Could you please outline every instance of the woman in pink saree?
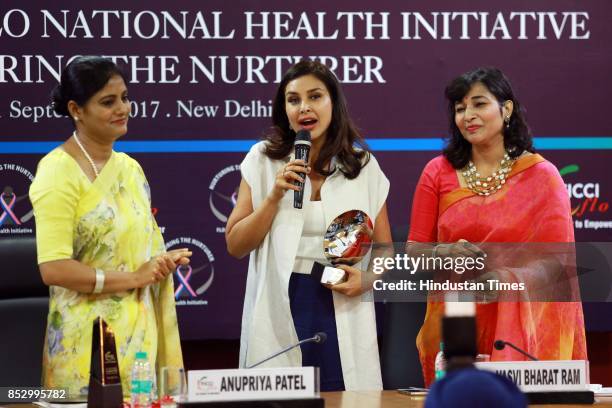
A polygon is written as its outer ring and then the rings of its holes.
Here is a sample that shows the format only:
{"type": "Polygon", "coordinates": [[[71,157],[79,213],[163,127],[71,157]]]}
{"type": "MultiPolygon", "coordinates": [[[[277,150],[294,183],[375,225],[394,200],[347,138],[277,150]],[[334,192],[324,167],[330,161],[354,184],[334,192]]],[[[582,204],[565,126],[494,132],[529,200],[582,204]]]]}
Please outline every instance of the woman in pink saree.
{"type": "MultiPolygon", "coordinates": [[[[443,154],[430,161],[422,172],[414,195],[408,241],[434,256],[457,256],[478,254],[485,243],[572,243],[574,238],[569,199],[563,182],[555,166],[534,151],[531,136],[519,104],[506,77],[498,69],[480,68],[454,79],[445,90],[449,105],[451,136],[443,154]],[[438,243],[431,247],[415,243],[438,243]]],[[[498,302],[477,304],[477,344],[479,353],[490,355],[492,361],[526,359],[522,355],[508,348],[497,350],[492,347],[496,339],[504,339],[543,360],[586,359],[586,343],[581,302],[535,302],[498,302]]],[[[417,342],[425,383],[429,386],[434,378],[434,361],[441,339],[440,321],[444,310],[444,303],[430,301],[417,342]]],[[[498,270],[500,281],[516,281],[518,276],[498,270]]]]}

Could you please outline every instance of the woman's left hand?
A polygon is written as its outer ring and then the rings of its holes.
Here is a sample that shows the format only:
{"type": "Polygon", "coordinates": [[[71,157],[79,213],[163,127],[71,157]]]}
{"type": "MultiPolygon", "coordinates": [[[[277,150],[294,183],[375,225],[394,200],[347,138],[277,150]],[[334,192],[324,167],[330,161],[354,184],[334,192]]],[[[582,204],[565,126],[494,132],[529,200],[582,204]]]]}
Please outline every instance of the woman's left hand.
{"type": "Polygon", "coordinates": [[[152,262],[156,265],[153,273],[154,275],[154,283],[159,282],[165,279],[168,275],[172,274],[175,268],[176,268],[176,264],[172,260],[167,254],[162,254],[152,259],[152,262]]]}
{"type": "Polygon", "coordinates": [[[189,264],[191,255],[192,255],[192,251],[190,251],[186,248],[182,248],[180,249],[176,249],[168,251],[166,254],[170,256],[172,261],[176,264],[175,268],[178,264],[182,265],[186,265],[189,264]]]}
{"type": "Polygon", "coordinates": [[[176,264],[171,257],[167,254],[163,254],[158,257],[158,260],[161,265],[161,269],[165,278],[166,277],[174,272],[177,266],[176,264]]]}
{"type": "Polygon", "coordinates": [[[347,275],[347,279],[345,282],[334,285],[324,285],[332,290],[336,291],[350,297],[358,296],[369,290],[372,286],[362,281],[363,272],[359,269],[348,265],[335,265],[335,267],[344,270],[347,275]]]}
{"type": "Polygon", "coordinates": [[[155,258],[157,265],[157,272],[155,273],[156,279],[158,282],[165,279],[170,275],[172,275],[176,269],[178,265],[185,265],[189,263],[189,258],[192,254],[192,252],[185,249],[176,249],[160,255],[155,258]]]}

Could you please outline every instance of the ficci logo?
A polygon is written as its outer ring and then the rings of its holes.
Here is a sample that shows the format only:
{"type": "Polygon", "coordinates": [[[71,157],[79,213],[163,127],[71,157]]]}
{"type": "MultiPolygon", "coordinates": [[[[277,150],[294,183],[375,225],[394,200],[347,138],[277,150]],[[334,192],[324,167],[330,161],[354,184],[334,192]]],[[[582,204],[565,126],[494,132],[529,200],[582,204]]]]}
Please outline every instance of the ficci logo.
{"type": "MultiPolygon", "coordinates": [[[[577,205],[572,204],[572,215],[579,217],[583,216],[586,213],[604,213],[608,211],[609,207],[609,203],[605,201],[600,200],[600,184],[596,182],[576,182],[574,183],[566,183],[566,186],[570,199],[579,199],[577,205]]],[[[581,168],[576,164],[571,164],[560,169],[561,176],[565,178],[567,175],[579,172],[581,168]]]]}

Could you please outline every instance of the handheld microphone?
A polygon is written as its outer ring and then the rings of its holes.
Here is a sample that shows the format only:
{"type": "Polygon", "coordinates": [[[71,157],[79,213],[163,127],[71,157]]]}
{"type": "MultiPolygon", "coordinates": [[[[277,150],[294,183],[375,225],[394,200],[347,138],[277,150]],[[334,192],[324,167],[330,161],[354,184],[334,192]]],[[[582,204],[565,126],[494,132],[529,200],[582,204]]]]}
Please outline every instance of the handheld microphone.
{"type": "MultiPolygon", "coordinates": [[[[311,146],[311,138],[310,131],[303,129],[297,132],[294,145],[295,149],[295,159],[303,160],[307,164],[309,159],[309,154],[311,146]]],[[[294,185],[299,186],[300,190],[298,191],[294,191],[294,208],[302,209],[304,190],[303,192],[304,182],[295,181],[294,185]]],[[[297,173],[300,177],[304,178],[306,173],[297,173]]]]}
{"type": "Polygon", "coordinates": [[[256,363],[245,367],[248,369],[256,367],[294,348],[302,344],[311,342],[315,343],[320,344],[324,343],[326,341],[327,337],[326,333],[322,332],[317,332],[313,337],[299,341],[299,342],[289,346],[263,359],[256,363]]]}
{"type": "Polygon", "coordinates": [[[511,343],[500,339],[499,339],[494,342],[494,345],[495,349],[500,350],[500,351],[504,349],[506,345],[509,346],[520,353],[528,358],[533,361],[539,361],[539,360],[530,354],[511,343]]]}

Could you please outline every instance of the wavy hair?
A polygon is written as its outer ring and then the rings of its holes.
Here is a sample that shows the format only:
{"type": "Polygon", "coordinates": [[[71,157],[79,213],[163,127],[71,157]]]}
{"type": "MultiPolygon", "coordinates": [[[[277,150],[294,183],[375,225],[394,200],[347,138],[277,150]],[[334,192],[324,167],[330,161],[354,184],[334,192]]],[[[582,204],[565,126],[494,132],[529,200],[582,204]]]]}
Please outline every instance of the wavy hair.
{"type": "Polygon", "coordinates": [[[515,96],[509,80],[499,69],[492,67],[481,67],[466,73],[452,80],[446,88],[445,93],[448,104],[449,127],[450,133],[443,153],[456,170],[467,166],[471,156],[471,145],[462,135],[455,122],[455,104],[462,101],[475,83],[482,83],[495,97],[500,105],[509,100],[513,102],[513,111],[507,128],[505,125],[502,130],[505,147],[510,157],[515,158],[521,155],[524,151],[535,152],[533,145],[532,135],[525,119],[524,110],[520,103],[515,96]]]}
{"type": "Polygon", "coordinates": [[[329,171],[325,168],[335,156],[340,170],[348,179],[355,179],[369,160],[369,150],[363,138],[350,118],[345,97],[341,89],[339,81],[329,68],[320,62],[304,60],[292,66],[284,75],[277,89],[272,108],[272,119],[273,125],[265,135],[266,147],[264,152],[269,158],[277,160],[286,158],[293,148],[296,134],[290,127],[285,108],[285,91],[288,83],[300,77],[311,74],[324,83],[332,99],[332,118],[326,135],[326,139],[317,159],[313,165],[314,170],[323,175],[327,176],[333,173],[334,169],[329,171]]]}

